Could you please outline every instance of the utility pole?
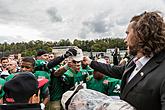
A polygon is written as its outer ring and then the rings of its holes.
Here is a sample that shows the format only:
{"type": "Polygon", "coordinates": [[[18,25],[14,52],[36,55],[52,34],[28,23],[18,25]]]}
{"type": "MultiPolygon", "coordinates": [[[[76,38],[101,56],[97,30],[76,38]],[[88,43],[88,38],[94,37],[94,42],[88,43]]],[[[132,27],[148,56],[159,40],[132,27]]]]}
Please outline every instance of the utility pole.
{"type": "Polygon", "coordinates": [[[2,54],[3,58],[5,56],[5,52],[6,48],[7,40],[4,40],[3,47],[3,56],[2,54]]]}
{"type": "Polygon", "coordinates": [[[2,52],[2,57],[4,57],[5,53],[5,43],[3,43],[2,52]]]}

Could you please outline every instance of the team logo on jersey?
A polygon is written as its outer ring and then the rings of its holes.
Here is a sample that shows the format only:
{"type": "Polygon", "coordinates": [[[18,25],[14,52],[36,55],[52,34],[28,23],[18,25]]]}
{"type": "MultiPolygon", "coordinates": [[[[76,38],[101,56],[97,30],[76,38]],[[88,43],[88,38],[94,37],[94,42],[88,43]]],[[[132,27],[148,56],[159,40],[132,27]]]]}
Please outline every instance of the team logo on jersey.
{"type": "Polygon", "coordinates": [[[88,72],[82,72],[82,75],[84,75],[88,74],[88,72]]]}
{"type": "Polygon", "coordinates": [[[120,85],[118,84],[116,84],[114,89],[113,92],[116,93],[120,93],[120,85]]]}

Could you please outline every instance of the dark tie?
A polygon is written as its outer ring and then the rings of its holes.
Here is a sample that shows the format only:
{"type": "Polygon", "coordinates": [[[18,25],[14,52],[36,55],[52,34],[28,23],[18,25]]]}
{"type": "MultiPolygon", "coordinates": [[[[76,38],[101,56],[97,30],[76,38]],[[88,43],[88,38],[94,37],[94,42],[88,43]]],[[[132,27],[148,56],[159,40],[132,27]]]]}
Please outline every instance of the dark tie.
{"type": "Polygon", "coordinates": [[[126,77],[126,83],[128,83],[128,80],[130,76],[134,70],[136,66],[136,63],[135,65],[134,60],[132,64],[128,69],[129,69],[126,74],[127,74],[126,77]]]}
{"type": "Polygon", "coordinates": [[[125,70],[124,75],[122,79],[121,88],[121,93],[124,87],[126,83],[127,84],[128,79],[133,71],[135,69],[136,65],[133,60],[131,63],[130,61],[130,65],[129,63],[125,70]]]}

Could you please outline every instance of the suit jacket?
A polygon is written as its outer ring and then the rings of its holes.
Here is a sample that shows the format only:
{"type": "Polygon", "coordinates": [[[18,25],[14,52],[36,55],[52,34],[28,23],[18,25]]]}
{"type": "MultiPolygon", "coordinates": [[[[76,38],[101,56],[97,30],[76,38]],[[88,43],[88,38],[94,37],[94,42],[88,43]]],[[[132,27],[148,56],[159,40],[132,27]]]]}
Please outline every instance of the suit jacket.
{"type": "Polygon", "coordinates": [[[155,55],[148,61],[146,65],[144,65],[140,71],[127,83],[127,80],[129,76],[132,72],[134,70],[131,70],[133,65],[133,61],[132,60],[125,66],[113,66],[101,63],[94,61],[91,62],[91,66],[94,70],[99,71],[111,77],[122,79],[121,88],[121,95],[120,97],[121,99],[126,101],[136,108],[138,110],[165,110],[165,52],[160,52],[159,54],[155,55]]]}

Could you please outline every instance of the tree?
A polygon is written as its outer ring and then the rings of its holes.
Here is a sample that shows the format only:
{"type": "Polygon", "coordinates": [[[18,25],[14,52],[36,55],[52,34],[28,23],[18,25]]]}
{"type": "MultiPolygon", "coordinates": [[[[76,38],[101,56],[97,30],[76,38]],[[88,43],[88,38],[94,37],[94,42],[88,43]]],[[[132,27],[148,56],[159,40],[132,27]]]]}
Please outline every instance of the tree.
{"type": "Polygon", "coordinates": [[[63,40],[65,39],[60,40],[59,42],[55,41],[54,42],[50,41],[47,42],[39,40],[34,41],[34,40],[28,42],[24,42],[14,43],[8,44],[7,42],[1,43],[0,44],[0,50],[1,56],[4,51],[6,52],[6,56],[8,54],[14,54],[21,53],[23,57],[24,56],[29,56],[36,55],[36,51],[39,49],[43,49],[47,51],[47,52],[51,52],[53,47],[56,46],[69,46],[73,45],[78,47],[82,49],[84,51],[88,51],[88,52],[92,51],[96,51],[96,52],[100,51],[105,52],[107,48],[113,48],[117,47],[121,49],[126,49],[126,47],[124,43],[124,39],[118,38],[112,39],[114,38],[104,38],[104,39],[86,40],[81,40],[75,39],[72,44],[69,39],[63,40]]]}

